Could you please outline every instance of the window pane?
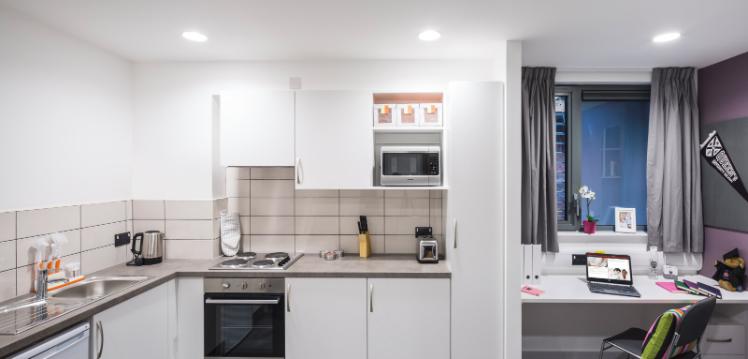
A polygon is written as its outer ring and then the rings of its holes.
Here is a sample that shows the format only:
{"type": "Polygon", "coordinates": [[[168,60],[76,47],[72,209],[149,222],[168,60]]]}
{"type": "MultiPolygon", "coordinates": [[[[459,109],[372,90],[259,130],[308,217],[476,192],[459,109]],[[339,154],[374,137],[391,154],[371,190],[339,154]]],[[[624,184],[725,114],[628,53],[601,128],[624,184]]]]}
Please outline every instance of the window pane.
{"type": "MultiPolygon", "coordinates": [[[[649,101],[583,101],[582,106],[582,138],[581,173],[582,184],[590,187],[596,194],[596,198],[591,207],[592,214],[599,219],[598,225],[614,225],[614,207],[636,208],[636,225],[646,225],[646,160],[649,107],[649,101]]],[[[586,216],[586,206],[582,204],[584,211],[583,216],[586,216]]]]}
{"type": "Polygon", "coordinates": [[[564,95],[555,97],[556,132],[556,147],[555,151],[556,159],[556,187],[557,221],[568,221],[567,206],[567,181],[568,177],[567,168],[568,140],[568,106],[569,100],[568,96],[564,95]]]}

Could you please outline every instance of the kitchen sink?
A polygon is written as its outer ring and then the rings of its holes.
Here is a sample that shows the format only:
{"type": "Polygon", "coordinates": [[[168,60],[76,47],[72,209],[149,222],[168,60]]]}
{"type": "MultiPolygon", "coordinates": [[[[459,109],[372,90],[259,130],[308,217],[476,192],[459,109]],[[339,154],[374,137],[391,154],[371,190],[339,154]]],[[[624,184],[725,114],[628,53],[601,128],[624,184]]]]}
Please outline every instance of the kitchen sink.
{"type": "Polygon", "coordinates": [[[123,276],[101,277],[95,276],[63,288],[50,292],[48,299],[38,300],[33,294],[0,303],[0,334],[11,335],[20,333],[77,309],[148,279],[150,277],[140,276],[123,276]]]}
{"type": "Polygon", "coordinates": [[[147,277],[131,277],[93,277],[72,285],[50,293],[50,297],[55,298],[92,299],[98,299],[120,291],[128,287],[147,279],[147,277]]]}

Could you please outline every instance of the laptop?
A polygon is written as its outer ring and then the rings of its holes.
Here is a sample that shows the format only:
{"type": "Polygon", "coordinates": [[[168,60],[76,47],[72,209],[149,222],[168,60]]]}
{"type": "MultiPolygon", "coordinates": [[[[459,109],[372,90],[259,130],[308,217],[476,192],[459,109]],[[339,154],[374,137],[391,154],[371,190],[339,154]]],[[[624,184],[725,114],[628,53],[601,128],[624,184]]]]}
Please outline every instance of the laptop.
{"type": "Polygon", "coordinates": [[[627,255],[621,255],[590,253],[586,253],[587,261],[586,277],[589,290],[594,293],[616,295],[634,297],[641,297],[640,293],[634,288],[630,257],[627,255]]]}

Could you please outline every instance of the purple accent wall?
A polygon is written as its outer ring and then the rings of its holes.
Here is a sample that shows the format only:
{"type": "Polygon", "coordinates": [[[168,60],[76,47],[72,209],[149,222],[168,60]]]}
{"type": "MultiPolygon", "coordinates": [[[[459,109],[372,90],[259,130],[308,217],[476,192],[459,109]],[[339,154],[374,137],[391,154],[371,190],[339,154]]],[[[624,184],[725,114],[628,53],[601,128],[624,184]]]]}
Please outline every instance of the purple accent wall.
{"type": "MultiPolygon", "coordinates": [[[[748,52],[701,69],[698,72],[700,119],[702,124],[712,123],[744,117],[748,117],[748,52]]],[[[713,265],[716,260],[721,259],[724,253],[734,248],[738,248],[744,258],[748,258],[748,233],[705,227],[705,236],[704,263],[701,273],[710,277],[714,271],[713,265]]],[[[711,170],[711,168],[702,167],[702,171],[711,170]]],[[[702,134],[702,139],[706,134],[702,134]]]]}

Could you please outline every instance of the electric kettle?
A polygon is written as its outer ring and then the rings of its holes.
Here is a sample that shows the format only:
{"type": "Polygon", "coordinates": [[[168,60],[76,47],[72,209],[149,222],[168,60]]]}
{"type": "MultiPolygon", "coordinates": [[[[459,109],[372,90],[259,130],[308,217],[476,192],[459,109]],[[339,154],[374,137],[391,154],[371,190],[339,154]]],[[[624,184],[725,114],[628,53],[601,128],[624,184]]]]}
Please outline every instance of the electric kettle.
{"type": "Polygon", "coordinates": [[[126,264],[135,266],[156,264],[162,262],[163,252],[163,233],[155,230],[137,233],[133,237],[132,242],[131,251],[135,258],[126,264]]]}

